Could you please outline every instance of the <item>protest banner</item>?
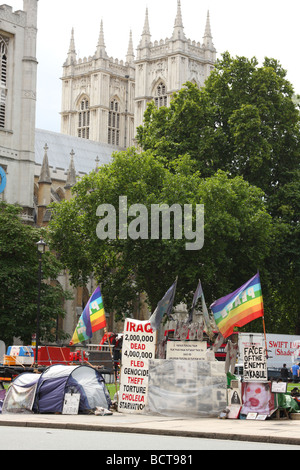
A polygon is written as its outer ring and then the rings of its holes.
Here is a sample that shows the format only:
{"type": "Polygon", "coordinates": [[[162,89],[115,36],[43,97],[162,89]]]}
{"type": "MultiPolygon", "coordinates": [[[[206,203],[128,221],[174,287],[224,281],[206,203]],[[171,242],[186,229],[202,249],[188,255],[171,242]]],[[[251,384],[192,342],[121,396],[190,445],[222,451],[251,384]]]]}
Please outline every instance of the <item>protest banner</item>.
{"type": "Polygon", "coordinates": [[[206,360],[207,342],[191,341],[169,341],[167,344],[167,350],[166,359],[194,360],[206,360]]]}
{"type": "Polygon", "coordinates": [[[267,360],[265,348],[262,346],[258,346],[253,344],[244,348],[243,352],[244,368],[244,381],[256,381],[254,382],[263,381],[267,381],[267,360]]]}
{"type": "Polygon", "coordinates": [[[119,412],[128,413],[134,413],[143,411],[147,402],[148,382],[148,361],[155,358],[156,338],[156,332],[153,332],[149,321],[141,321],[130,319],[125,319],[124,332],[122,350],[122,362],[118,408],[119,412]]]}
{"type": "Polygon", "coordinates": [[[243,405],[241,411],[241,415],[247,415],[250,413],[256,413],[255,419],[257,419],[257,415],[271,416],[275,409],[275,404],[274,395],[271,391],[271,382],[266,382],[262,383],[258,381],[250,382],[242,382],[242,395],[243,405]]]}

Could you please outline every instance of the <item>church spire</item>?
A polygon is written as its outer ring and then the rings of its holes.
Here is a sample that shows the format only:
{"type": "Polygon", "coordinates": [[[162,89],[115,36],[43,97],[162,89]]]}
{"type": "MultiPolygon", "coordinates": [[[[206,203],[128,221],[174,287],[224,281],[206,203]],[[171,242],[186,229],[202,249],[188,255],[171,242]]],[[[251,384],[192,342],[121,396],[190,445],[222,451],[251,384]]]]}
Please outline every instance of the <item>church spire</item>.
{"type": "Polygon", "coordinates": [[[175,20],[173,34],[173,38],[174,40],[181,39],[186,39],[184,32],[183,22],[182,17],[181,8],[181,4],[180,0],[178,0],[177,5],[177,14],[175,20]]]}
{"type": "Polygon", "coordinates": [[[68,65],[70,65],[74,63],[76,63],[77,57],[75,46],[74,33],[74,28],[72,28],[71,35],[70,44],[68,53],[68,57],[67,61],[68,65]]]}
{"type": "Polygon", "coordinates": [[[104,37],[103,20],[101,20],[99,37],[98,41],[96,54],[97,56],[102,58],[107,57],[105,42],[104,37]]]}
{"type": "Polygon", "coordinates": [[[69,189],[76,184],[76,172],[74,163],[74,159],[75,153],[73,149],[72,150],[70,154],[70,163],[69,168],[67,174],[67,178],[65,186],[65,189],[69,189]]]}
{"type": "Polygon", "coordinates": [[[49,148],[48,148],[47,144],[45,144],[44,151],[45,151],[44,154],[43,161],[40,174],[39,183],[46,183],[51,184],[52,182],[50,174],[50,170],[49,165],[48,156],[47,152],[49,148]]]}
{"type": "Polygon", "coordinates": [[[142,35],[150,35],[149,18],[148,12],[148,8],[147,6],[146,11],[144,27],[142,35]]]}
{"type": "Polygon", "coordinates": [[[140,47],[148,47],[151,41],[151,36],[149,24],[148,10],[148,6],[146,9],[146,13],[144,27],[140,44],[140,47]]]}
{"type": "Polygon", "coordinates": [[[129,64],[134,62],[134,53],[133,44],[132,35],[132,31],[130,31],[130,33],[128,49],[126,57],[126,62],[130,63],[129,64]]]}
{"type": "Polygon", "coordinates": [[[214,45],[213,45],[210,21],[210,15],[208,10],[207,14],[207,18],[206,23],[204,36],[203,38],[204,42],[204,46],[209,49],[213,49],[214,51],[214,45]]]}

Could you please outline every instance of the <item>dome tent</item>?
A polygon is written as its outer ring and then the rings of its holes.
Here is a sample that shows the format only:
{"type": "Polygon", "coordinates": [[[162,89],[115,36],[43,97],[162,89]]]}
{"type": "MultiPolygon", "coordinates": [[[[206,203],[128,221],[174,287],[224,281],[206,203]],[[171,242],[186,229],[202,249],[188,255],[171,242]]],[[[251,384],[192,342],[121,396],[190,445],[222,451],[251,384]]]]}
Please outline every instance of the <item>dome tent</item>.
{"type": "Polygon", "coordinates": [[[42,414],[49,413],[62,413],[64,404],[64,398],[66,393],[80,393],[79,413],[83,413],[98,407],[109,409],[111,405],[111,400],[105,384],[104,377],[95,369],[86,365],[71,366],[61,365],[53,365],[47,368],[41,375],[25,373],[16,378],[13,383],[6,396],[2,412],[5,413],[26,412],[31,411],[26,399],[23,406],[21,395],[31,390],[34,395],[31,405],[33,412],[42,414]]]}

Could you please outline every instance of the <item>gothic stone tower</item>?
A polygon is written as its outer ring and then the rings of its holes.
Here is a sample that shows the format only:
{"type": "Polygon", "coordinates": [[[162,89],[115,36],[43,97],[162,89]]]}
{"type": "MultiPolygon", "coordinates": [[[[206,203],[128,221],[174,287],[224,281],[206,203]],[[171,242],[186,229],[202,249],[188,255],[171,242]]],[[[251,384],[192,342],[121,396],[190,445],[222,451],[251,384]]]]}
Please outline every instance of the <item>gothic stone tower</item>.
{"type": "Polygon", "coordinates": [[[62,92],[61,132],[67,134],[125,148],[133,144],[136,133],[136,127],[142,124],[145,110],[148,102],[154,99],[157,106],[168,106],[171,98],[187,81],[192,81],[201,87],[213,68],[216,58],[216,52],[212,40],[209,13],[207,17],[203,42],[196,42],[186,38],[183,25],[180,0],[177,0],[177,12],[172,35],[169,39],[151,42],[148,9],[140,42],[137,49],[137,57],[135,61],[131,34],[125,63],[107,56],[102,23],[96,52],[91,58],[77,59],[73,30],[67,59],[63,67],[62,92]]]}
{"type": "Polygon", "coordinates": [[[148,9],[146,12],[145,24],[140,43],[137,50],[136,69],[135,123],[136,127],[142,124],[145,110],[148,102],[154,99],[157,107],[168,105],[173,94],[178,91],[188,81],[196,83],[199,87],[203,86],[206,79],[209,75],[214,66],[216,58],[216,52],[212,40],[209,13],[207,17],[205,32],[202,44],[186,38],[183,25],[180,0],[178,0],[177,9],[177,13],[171,38],[159,41],[151,42],[151,37],[148,16],[148,9]]]}
{"type": "Polygon", "coordinates": [[[94,55],[87,58],[77,60],[73,29],[67,59],[63,67],[62,92],[61,133],[92,140],[119,147],[124,148],[131,144],[134,134],[134,90],[135,70],[133,62],[134,58],[131,33],[130,35],[128,51],[125,62],[108,57],[104,40],[103,23],[101,20],[100,33],[96,51],[94,55]]]}
{"type": "Polygon", "coordinates": [[[0,72],[1,76],[0,91],[0,165],[5,172],[7,183],[5,189],[0,195],[0,199],[12,204],[17,203],[23,206],[23,220],[29,223],[33,223],[33,194],[35,154],[35,132],[37,67],[36,50],[37,26],[37,14],[38,0],[23,0],[23,11],[13,12],[11,7],[6,5],[0,5],[0,72]]]}

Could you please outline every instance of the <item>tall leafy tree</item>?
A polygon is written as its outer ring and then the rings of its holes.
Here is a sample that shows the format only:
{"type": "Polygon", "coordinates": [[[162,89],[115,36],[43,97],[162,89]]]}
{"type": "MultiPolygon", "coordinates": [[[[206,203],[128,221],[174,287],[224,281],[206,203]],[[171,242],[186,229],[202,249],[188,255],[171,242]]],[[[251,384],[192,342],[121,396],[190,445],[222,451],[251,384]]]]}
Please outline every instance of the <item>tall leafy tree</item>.
{"type": "Polygon", "coordinates": [[[152,150],[157,155],[165,155],[171,161],[186,153],[190,155],[203,177],[211,176],[221,169],[233,177],[239,175],[251,184],[261,188],[268,212],[272,217],[275,231],[269,259],[264,262],[265,300],[268,310],[273,312],[270,318],[270,327],[275,331],[286,331],[300,333],[300,301],[297,287],[300,281],[299,206],[300,135],[299,128],[299,111],[293,101],[293,87],[286,78],[286,72],[275,59],[266,58],[261,67],[255,58],[231,57],[229,53],[224,53],[201,90],[189,82],[175,97],[170,107],[157,110],[153,104],[149,105],[145,115],[145,126],[138,128],[138,141],[143,150],[152,150]]]}
{"type": "MultiPolygon", "coordinates": [[[[123,315],[132,314],[138,293],[145,293],[151,312],[178,275],[176,302],[190,301],[200,277],[206,288],[206,297],[209,302],[233,287],[243,278],[247,280],[262,264],[268,252],[272,234],[271,218],[266,212],[262,196],[262,191],[246,182],[240,177],[230,178],[223,172],[219,172],[211,178],[203,179],[188,156],[172,161],[171,169],[167,168],[166,161],[148,152],[139,153],[133,149],[115,155],[112,163],[85,177],[74,188],[74,199],[62,204],[54,204],[53,217],[49,225],[52,247],[61,254],[61,261],[67,265],[74,283],[85,282],[92,271],[101,285],[107,311],[117,311],[120,319],[123,315]],[[159,239],[151,239],[151,208],[153,204],[167,204],[170,208],[174,203],[183,208],[185,204],[191,204],[195,215],[196,204],[205,204],[204,246],[201,250],[191,251],[186,249],[186,238],[174,239],[174,226],[169,240],[159,239]],[[98,206],[105,203],[116,208],[116,226],[119,227],[119,196],[127,196],[128,209],[134,204],[143,204],[149,215],[148,238],[128,239],[99,240],[96,235],[97,225],[101,219],[96,216],[98,206]]],[[[128,224],[137,219],[138,215],[128,216],[128,224]]]]}
{"type": "Polygon", "coordinates": [[[207,80],[204,88],[200,90],[196,85],[189,83],[175,95],[169,108],[156,109],[152,102],[145,113],[145,126],[138,128],[138,142],[144,150],[150,149],[158,155],[164,155],[170,160],[187,153],[197,162],[199,170],[203,176],[211,176],[219,169],[229,172],[232,176],[240,175],[252,184],[260,187],[268,195],[272,195],[277,188],[290,181],[291,173],[298,169],[300,152],[299,143],[299,113],[293,101],[293,88],[285,77],[286,73],[275,59],[266,59],[260,68],[255,58],[250,60],[243,57],[233,58],[226,52],[218,62],[207,80]]]}
{"type": "Polygon", "coordinates": [[[157,108],[151,102],[146,111],[143,126],[138,129],[137,139],[142,152],[131,149],[124,153],[116,154],[111,164],[84,178],[75,187],[73,200],[54,207],[54,217],[51,223],[51,236],[53,245],[70,270],[74,282],[83,282],[92,271],[102,283],[109,309],[117,310],[120,315],[131,313],[138,292],[145,292],[152,310],[178,273],[179,278],[176,301],[187,300],[200,276],[208,303],[229,292],[251,277],[257,269],[261,270],[269,331],[300,331],[300,298],[295,292],[300,279],[299,266],[299,160],[300,151],[299,112],[292,99],[293,88],[286,78],[286,73],[275,59],[266,59],[261,67],[255,58],[233,57],[225,52],[201,90],[189,82],[173,98],[169,108],[157,108]],[[205,204],[205,246],[197,252],[186,252],[183,240],[116,240],[108,242],[99,241],[95,235],[97,223],[96,211],[99,204],[108,203],[118,207],[118,198],[123,195],[128,197],[128,205],[142,203],[149,209],[152,204],[205,204]]]}
{"type": "MultiPolygon", "coordinates": [[[[22,223],[20,216],[22,208],[1,202],[0,207],[0,256],[1,260],[0,279],[0,338],[7,344],[13,344],[13,338],[19,338],[26,344],[31,344],[31,337],[36,331],[36,325],[38,290],[38,257],[36,244],[44,232],[22,223]]],[[[48,280],[55,280],[62,267],[61,263],[49,251],[43,257],[42,267],[43,273],[43,281],[41,287],[41,339],[48,341],[53,341],[59,338],[64,338],[65,334],[61,331],[57,331],[56,326],[57,319],[64,316],[63,301],[69,296],[56,282],[48,280]]]]}

